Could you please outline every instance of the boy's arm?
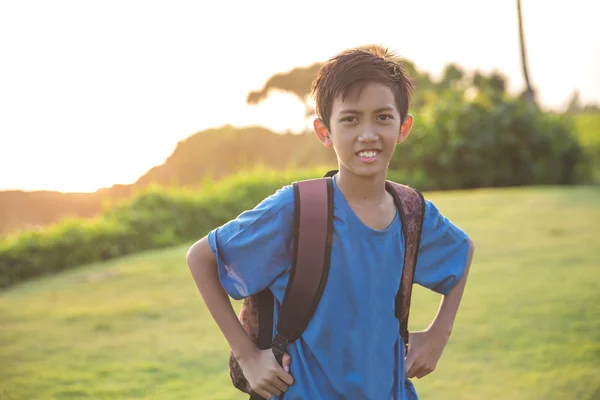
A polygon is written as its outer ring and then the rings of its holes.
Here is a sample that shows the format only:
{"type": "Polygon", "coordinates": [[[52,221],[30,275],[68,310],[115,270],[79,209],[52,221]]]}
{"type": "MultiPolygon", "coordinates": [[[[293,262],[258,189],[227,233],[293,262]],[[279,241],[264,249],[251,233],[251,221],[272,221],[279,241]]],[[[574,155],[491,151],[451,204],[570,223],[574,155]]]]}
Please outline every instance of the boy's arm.
{"type": "Polygon", "coordinates": [[[450,336],[458,309],[461,302],[469,272],[474,251],[473,241],[469,240],[469,250],[466,264],[463,276],[461,278],[446,296],[442,296],[441,303],[436,316],[428,329],[437,332],[441,335],[450,336]]]}
{"type": "Polygon", "coordinates": [[[451,334],[457,312],[463,295],[473,256],[474,250],[473,242],[469,239],[468,244],[469,246],[466,264],[463,275],[460,279],[447,295],[443,296],[436,316],[430,325],[425,331],[409,333],[409,343],[405,366],[407,378],[421,378],[433,372],[439,360],[451,334]]]}
{"type": "Polygon", "coordinates": [[[215,257],[210,250],[207,238],[203,238],[192,246],[188,251],[186,258],[188,266],[200,293],[209,311],[228,342],[236,359],[242,359],[252,354],[256,347],[250,338],[244,330],[236,315],[229,297],[220,283],[218,275],[217,262],[215,257]]]}
{"type": "MultiPolygon", "coordinates": [[[[230,300],[219,279],[217,261],[209,246],[207,236],[191,246],[186,255],[187,264],[200,293],[209,311],[231,347],[234,356],[242,368],[244,375],[255,392],[268,400],[271,394],[278,395],[285,391],[293,382],[293,377],[278,364],[271,350],[261,351],[252,341],[243,328],[237,316],[230,300]]],[[[289,365],[289,354],[284,359],[284,365],[287,369],[289,365]]]]}

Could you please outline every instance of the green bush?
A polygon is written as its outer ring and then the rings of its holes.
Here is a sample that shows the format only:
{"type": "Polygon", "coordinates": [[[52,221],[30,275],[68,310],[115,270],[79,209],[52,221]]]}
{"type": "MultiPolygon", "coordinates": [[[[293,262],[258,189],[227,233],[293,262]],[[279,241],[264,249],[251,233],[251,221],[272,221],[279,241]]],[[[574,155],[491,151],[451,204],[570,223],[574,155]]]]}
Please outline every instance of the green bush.
{"type": "Polygon", "coordinates": [[[519,99],[479,97],[470,101],[464,100],[464,96],[458,91],[448,91],[435,102],[423,109],[416,119],[412,134],[397,150],[389,168],[405,172],[409,181],[422,190],[435,189],[454,189],[549,184],[574,184],[585,175],[583,150],[574,134],[574,128],[568,118],[543,112],[519,99]]]}
{"type": "Polygon", "coordinates": [[[294,181],[322,176],[326,169],[320,168],[313,170],[278,172],[259,169],[250,174],[241,174],[218,183],[205,182],[199,192],[180,190],[166,190],[155,187],[150,187],[133,198],[106,210],[102,216],[93,220],[66,220],[59,224],[37,231],[25,232],[0,241],[0,288],[35,277],[63,270],[87,263],[104,260],[149,249],[173,245],[200,238],[210,230],[222,224],[247,209],[253,208],[256,204],[279,188],[294,181]]]}
{"type": "Polygon", "coordinates": [[[589,165],[592,170],[593,179],[595,183],[600,183],[600,112],[596,111],[589,111],[574,115],[573,119],[576,129],[576,133],[579,141],[583,147],[586,154],[589,165]]]}

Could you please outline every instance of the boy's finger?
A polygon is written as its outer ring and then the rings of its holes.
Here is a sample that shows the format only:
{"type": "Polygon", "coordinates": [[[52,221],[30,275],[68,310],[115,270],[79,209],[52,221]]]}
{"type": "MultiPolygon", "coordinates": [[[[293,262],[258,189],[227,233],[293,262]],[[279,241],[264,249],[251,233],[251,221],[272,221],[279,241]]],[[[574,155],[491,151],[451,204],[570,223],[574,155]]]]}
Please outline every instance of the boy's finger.
{"type": "Polygon", "coordinates": [[[411,360],[410,366],[407,365],[406,375],[408,378],[412,378],[414,377],[416,372],[420,369],[420,365],[413,360],[415,359],[411,360]]]}
{"type": "Polygon", "coordinates": [[[278,396],[282,393],[281,392],[277,387],[273,385],[269,382],[265,382],[262,387],[269,395],[273,395],[278,396]]]}
{"type": "Polygon", "coordinates": [[[271,394],[265,390],[263,389],[257,388],[259,389],[253,389],[254,392],[264,399],[270,400],[269,399],[271,398],[271,394]]]}
{"type": "Polygon", "coordinates": [[[414,369],[413,367],[412,376],[410,377],[416,378],[420,378],[422,373],[424,369],[423,367],[415,367],[414,369]]]}
{"type": "Polygon", "coordinates": [[[429,373],[425,367],[422,367],[422,368],[417,371],[416,370],[415,377],[418,379],[420,379],[429,374],[429,373]]]}
{"type": "Polygon", "coordinates": [[[289,386],[278,377],[276,376],[277,377],[273,377],[273,379],[268,382],[269,384],[277,389],[281,392],[283,392],[287,391],[288,387],[289,386]]]}
{"type": "Polygon", "coordinates": [[[287,353],[285,353],[282,360],[282,365],[284,370],[289,373],[289,367],[291,363],[291,356],[287,353]]]}
{"type": "Polygon", "coordinates": [[[408,371],[411,369],[415,359],[413,352],[409,350],[407,356],[405,360],[405,371],[408,377],[408,371]]]}
{"type": "Polygon", "coordinates": [[[290,374],[281,368],[278,371],[278,377],[289,386],[293,384],[294,380],[291,374],[290,374]]]}

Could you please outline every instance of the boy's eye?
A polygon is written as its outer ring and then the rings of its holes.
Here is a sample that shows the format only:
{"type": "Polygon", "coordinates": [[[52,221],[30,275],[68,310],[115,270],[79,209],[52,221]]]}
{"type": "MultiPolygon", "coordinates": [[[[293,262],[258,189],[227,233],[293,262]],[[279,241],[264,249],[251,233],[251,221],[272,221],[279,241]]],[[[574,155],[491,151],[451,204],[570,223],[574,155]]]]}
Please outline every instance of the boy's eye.
{"type": "Polygon", "coordinates": [[[394,116],[385,114],[384,115],[380,115],[379,118],[383,120],[383,121],[392,120],[394,116]]]}
{"type": "Polygon", "coordinates": [[[356,118],[352,116],[347,116],[349,117],[345,117],[340,120],[340,122],[348,122],[350,123],[355,122],[356,118]]]}

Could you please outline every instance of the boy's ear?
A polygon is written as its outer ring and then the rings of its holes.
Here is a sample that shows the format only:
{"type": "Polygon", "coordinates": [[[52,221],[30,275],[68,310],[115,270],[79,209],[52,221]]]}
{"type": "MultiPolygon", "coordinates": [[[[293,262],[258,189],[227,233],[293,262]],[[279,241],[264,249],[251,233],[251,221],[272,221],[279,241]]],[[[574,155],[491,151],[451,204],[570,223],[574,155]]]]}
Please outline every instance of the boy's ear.
{"type": "Polygon", "coordinates": [[[397,141],[398,145],[399,144],[405,140],[408,136],[412,127],[413,122],[413,118],[412,115],[408,114],[407,115],[402,123],[400,128],[400,132],[397,141]]]}
{"type": "Polygon", "coordinates": [[[313,126],[317,137],[322,144],[327,147],[331,147],[332,146],[332,142],[330,136],[329,137],[329,132],[325,124],[320,118],[316,118],[314,121],[313,126]]]}

